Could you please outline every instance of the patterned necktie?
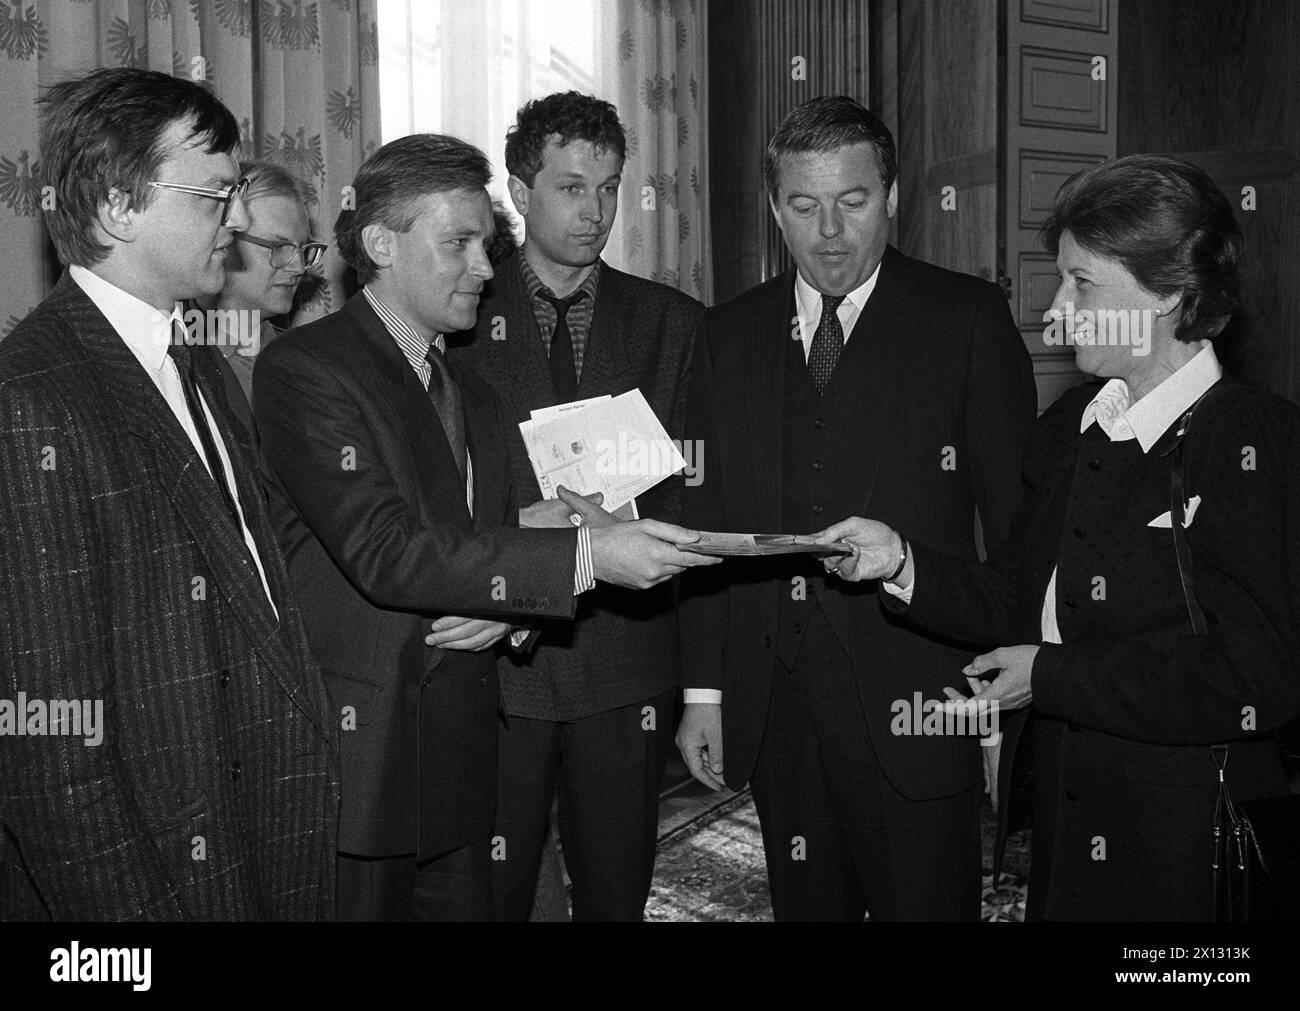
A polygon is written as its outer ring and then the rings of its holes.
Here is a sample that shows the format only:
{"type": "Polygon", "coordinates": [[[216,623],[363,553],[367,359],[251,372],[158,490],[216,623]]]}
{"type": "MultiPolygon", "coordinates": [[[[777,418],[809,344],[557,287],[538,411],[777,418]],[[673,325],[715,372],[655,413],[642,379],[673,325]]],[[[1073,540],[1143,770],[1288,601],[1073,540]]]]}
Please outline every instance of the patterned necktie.
{"type": "Polygon", "coordinates": [[[821,318],[814,335],[807,363],[817,392],[822,395],[831,378],[844,344],[844,333],[837,311],[846,296],[823,295],[821,318]]]}
{"type": "Polygon", "coordinates": [[[205,456],[212,479],[218,487],[228,513],[237,531],[242,531],[242,526],[234,499],[226,480],[225,470],[212,433],[208,426],[200,398],[195,374],[193,352],[189,347],[174,341],[167,349],[177,367],[186,404],[205,456]]]}
{"type": "Polygon", "coordinates": [[[441,422],[463,483],[467,481],[467,445],[464,409],[462,395],[458,385],[450,373],[441,350],[431,343],[426,358],[431,367],[428,393],[441,422]]]}
{"type": "Polygon", "coordinates": [[[585,296],[585,292],[579,291],[566,300],[539,292],[538,296],[556,308],[557,320],[551,339],[549,357],[551,376],[558,403],[567,403],[577,399],[577,382],[576,365],[571,336],[566,316],[570,308],[585,296]]]}

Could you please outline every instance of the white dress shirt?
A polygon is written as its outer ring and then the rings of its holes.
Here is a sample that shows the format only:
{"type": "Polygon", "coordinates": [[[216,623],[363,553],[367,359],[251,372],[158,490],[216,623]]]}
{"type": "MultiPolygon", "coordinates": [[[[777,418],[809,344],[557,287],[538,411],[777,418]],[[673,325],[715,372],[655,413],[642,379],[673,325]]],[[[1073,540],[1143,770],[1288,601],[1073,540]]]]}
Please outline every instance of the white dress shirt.
{"type": "MultiPolygon", "coordinates": [[[[809,356],[813,339],[822,314],[822,294],[815,289],[797,271],[795,283],[795,295],[798,331],[806,362],[809,356]]],[[[845,338],[846,345],[860,314],[876,285],[880,269],[879,263],[876,268],[865,282],[846,296],[839,306],[837,312],[845,338]]]]}
{"type": "MultiPolygon", "coordinates": [[[[1223,371],[1211,343],[1206,342],[1197,355],[1135,404],[1126,381],[1118,378],[1110,379],[1086,407],[1081,417],[1080,433],[1085,432],[1095,421],[1112,443],[1137,439],[1144,454],[1148,453],[1162,435],[1209,389],[1222,378],[1223,371]]],[[[1040,620],[1041,642],[1051,644],[1062,644],[1056,612],[1056,572],[1054,568],[1046,590],[1040,620]]],[[[882,582],[884,590],[907,602],[911,601],[917,575],[914,571],[912,583],[905,589],[882,582]]]]}
{"type": "MultiPolygon", "coordinates": [[[[72,266],[68,273],[106,318],[115,331],[128,347],[160,393],[193,446],[201,465],[212,476],[203,448],[186,403],[180,377],[175,362],[168,354],[175,323],[183,323],[182,305],[178,302],[169,316],[81,266],[72,266]]],[[[228,452],[211,412],[200,391],[200,398],[208,426],[222,463],[224,480],[238,511],[242,533],[274,613],[279,618],[256,546],[247,526],[228,452]]]]}
{"type": "MultiPolygon", "coordinates": [[[[801,272],[796,271],[795,294],[798,333],[803,349],[806,363],[810,354],[813,338],[821,319],[823,296],[806,281],[801,272]]],[[[837,309],[846,344],[860,315],[875,287],[879,276],[880,263],[863,284],[848,293],[837,309]]],[[[721,704],[722,692],[716,689],[696,688],[683,688],[683,699],[686,704],[697,703],[721,704]]]]}

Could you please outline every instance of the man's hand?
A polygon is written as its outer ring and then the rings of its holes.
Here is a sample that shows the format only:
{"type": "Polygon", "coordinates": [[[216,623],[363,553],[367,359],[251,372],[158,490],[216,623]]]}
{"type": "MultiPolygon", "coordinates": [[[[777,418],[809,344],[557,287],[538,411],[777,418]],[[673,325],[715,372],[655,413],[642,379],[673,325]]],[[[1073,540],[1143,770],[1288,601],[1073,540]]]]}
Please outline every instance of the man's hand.
{"type": "Polygon", "coordinates": [[[574,526],[571,516],[576,512],[582,515],[574,506],[573,501],[581,502],[583,508],[609,515],[599,508],[603,498],[602,493],[596,492],[589,496],[582,496],[561,487],[561,498],[538,501],[520,510],[519,517],[519,527],[524,528],[566,528],[574,526]],[[569,500],[563,498],[567,493],[569,500]]]}
{"type": "Polygon", "coordinates": [[[623,521],[613,514],[600,507],[604,497],[599,493],[589,496],[582,496],[561,485],[557,487],[558,501],[562,502],[571,514],[576,515],[580,518],[580,525],[587,526],[592,528],[610,526],[623,521]]]}
{"type": "Polygon", "coordinates": [[[948,699],[959,703],[971,700],[997,703],[1000,709],[1013,710],[1025,707],[1032,701],[1031,677],[1033,664],[1040,645],[1020,645],[1011,647],[1002,647],[977,657],[963,670],[973,693],[968,700],[953,688],[947,687],[943,690],[948,699]],[[987,673],[992,671],[1000,671],[990,682],[987,673]]]}
{"type": "Polygon", "coordinates": [[[511,631],[512,626],[505,623],[476,618],[453,616],[443,616],[432,623],[432,634],[425,636],[426,645],[452,650],[477,652],[489,648],[511,631]]]}
{"type": "Polygon", "coordinates": [[[676,743],[689,770],[696,779],[714,791],[725,790],[721,717],[721,705],[710,703],[687,703],[676,737],[676,743]]]}
{"type": "Polygon", "coordinates": [[[675,525],[647,519],[596,527],[590,531],[593,565],[596,579],[633,589],[646,589],[681,573],[688,567],[717,564],[722,558],[682,551],[675,545],[692,543],[699,539],[699,533],[675,525]]]}
{"type": "MultiPolygon", "coordinates": [[[[852,549],[849,553],[824,559],[824,565],[828,573],[834,572],[847,581],[857,581],[882,578],[889,575],[897,568],[902,546],[901,537],[889,526],[874,520],[857,517],[851,517],[820,532],[800,538],[800,541],[822,545],[839,545],[852,549]]],[[[910,585],[910,580],[899,579],[906,585],[910,585]]]]}

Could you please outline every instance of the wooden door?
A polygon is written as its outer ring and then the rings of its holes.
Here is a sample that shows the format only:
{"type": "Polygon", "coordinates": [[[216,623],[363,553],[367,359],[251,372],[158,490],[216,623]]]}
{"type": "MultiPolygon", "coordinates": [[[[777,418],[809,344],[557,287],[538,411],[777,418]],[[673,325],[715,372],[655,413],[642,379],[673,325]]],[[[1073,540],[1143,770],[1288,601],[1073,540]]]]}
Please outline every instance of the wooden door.
{"type": "Polygon", "coordinates": [[[1115,157],[1117,140],[1117,79],[1125,68],[1118,66],[1115,0],[1002,0],[1000,32],[1001,41],[999,175],[1002,180],[998,235],[999,280],[1011,301],[1013,314],[1032,357],[1041,411],[1084,377],[1074,368],[1072,348],[1045,345],[1043,313],[1049,308],[1059,281],[1054,258],[1043,249],[1039,235],[1060,185],[1076,171],[1115,157]]]}

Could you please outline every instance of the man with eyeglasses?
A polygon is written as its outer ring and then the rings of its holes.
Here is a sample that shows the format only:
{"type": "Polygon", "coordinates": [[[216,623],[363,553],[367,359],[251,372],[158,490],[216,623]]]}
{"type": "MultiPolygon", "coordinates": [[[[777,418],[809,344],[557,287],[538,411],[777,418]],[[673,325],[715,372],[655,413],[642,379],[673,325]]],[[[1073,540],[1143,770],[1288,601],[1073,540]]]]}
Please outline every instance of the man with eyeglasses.
{"type": "Polygon", "coordinates": [[[228,409],[215,348],[185,342],[183,303],[221,292],[234,236],[249,225],[234,150],[239,136],[235,117],[204,88],[160,73],[116,67],[53,86],[46,95],[42,163],[56,200],[45,221],[67,272],[47,298],[0,345],[0,726],[0,920],[311,920],[332,918],[338,776],[324,694],[258,485],[249,440],[228,409]]]}
{"type": "Polygon", "coordinates": [[[308,273],[321,265],[328,245],[312,240],[307,209],[298,182],[282,167],[270,162],[248,161],[239,163],[240,176],[249,182],[243,200],[249,219],[247,230],[236,233],[226,264],[226,281],[219,294],[198,299],[199,312],[194,321],[203,331],[195,335],[218,349],[231,409],[255,438],[256,432],[251,412],[253,367],[262,348],[282,332],[271,320],[287,323],[294,306],[295,297],[308,273]]]}

